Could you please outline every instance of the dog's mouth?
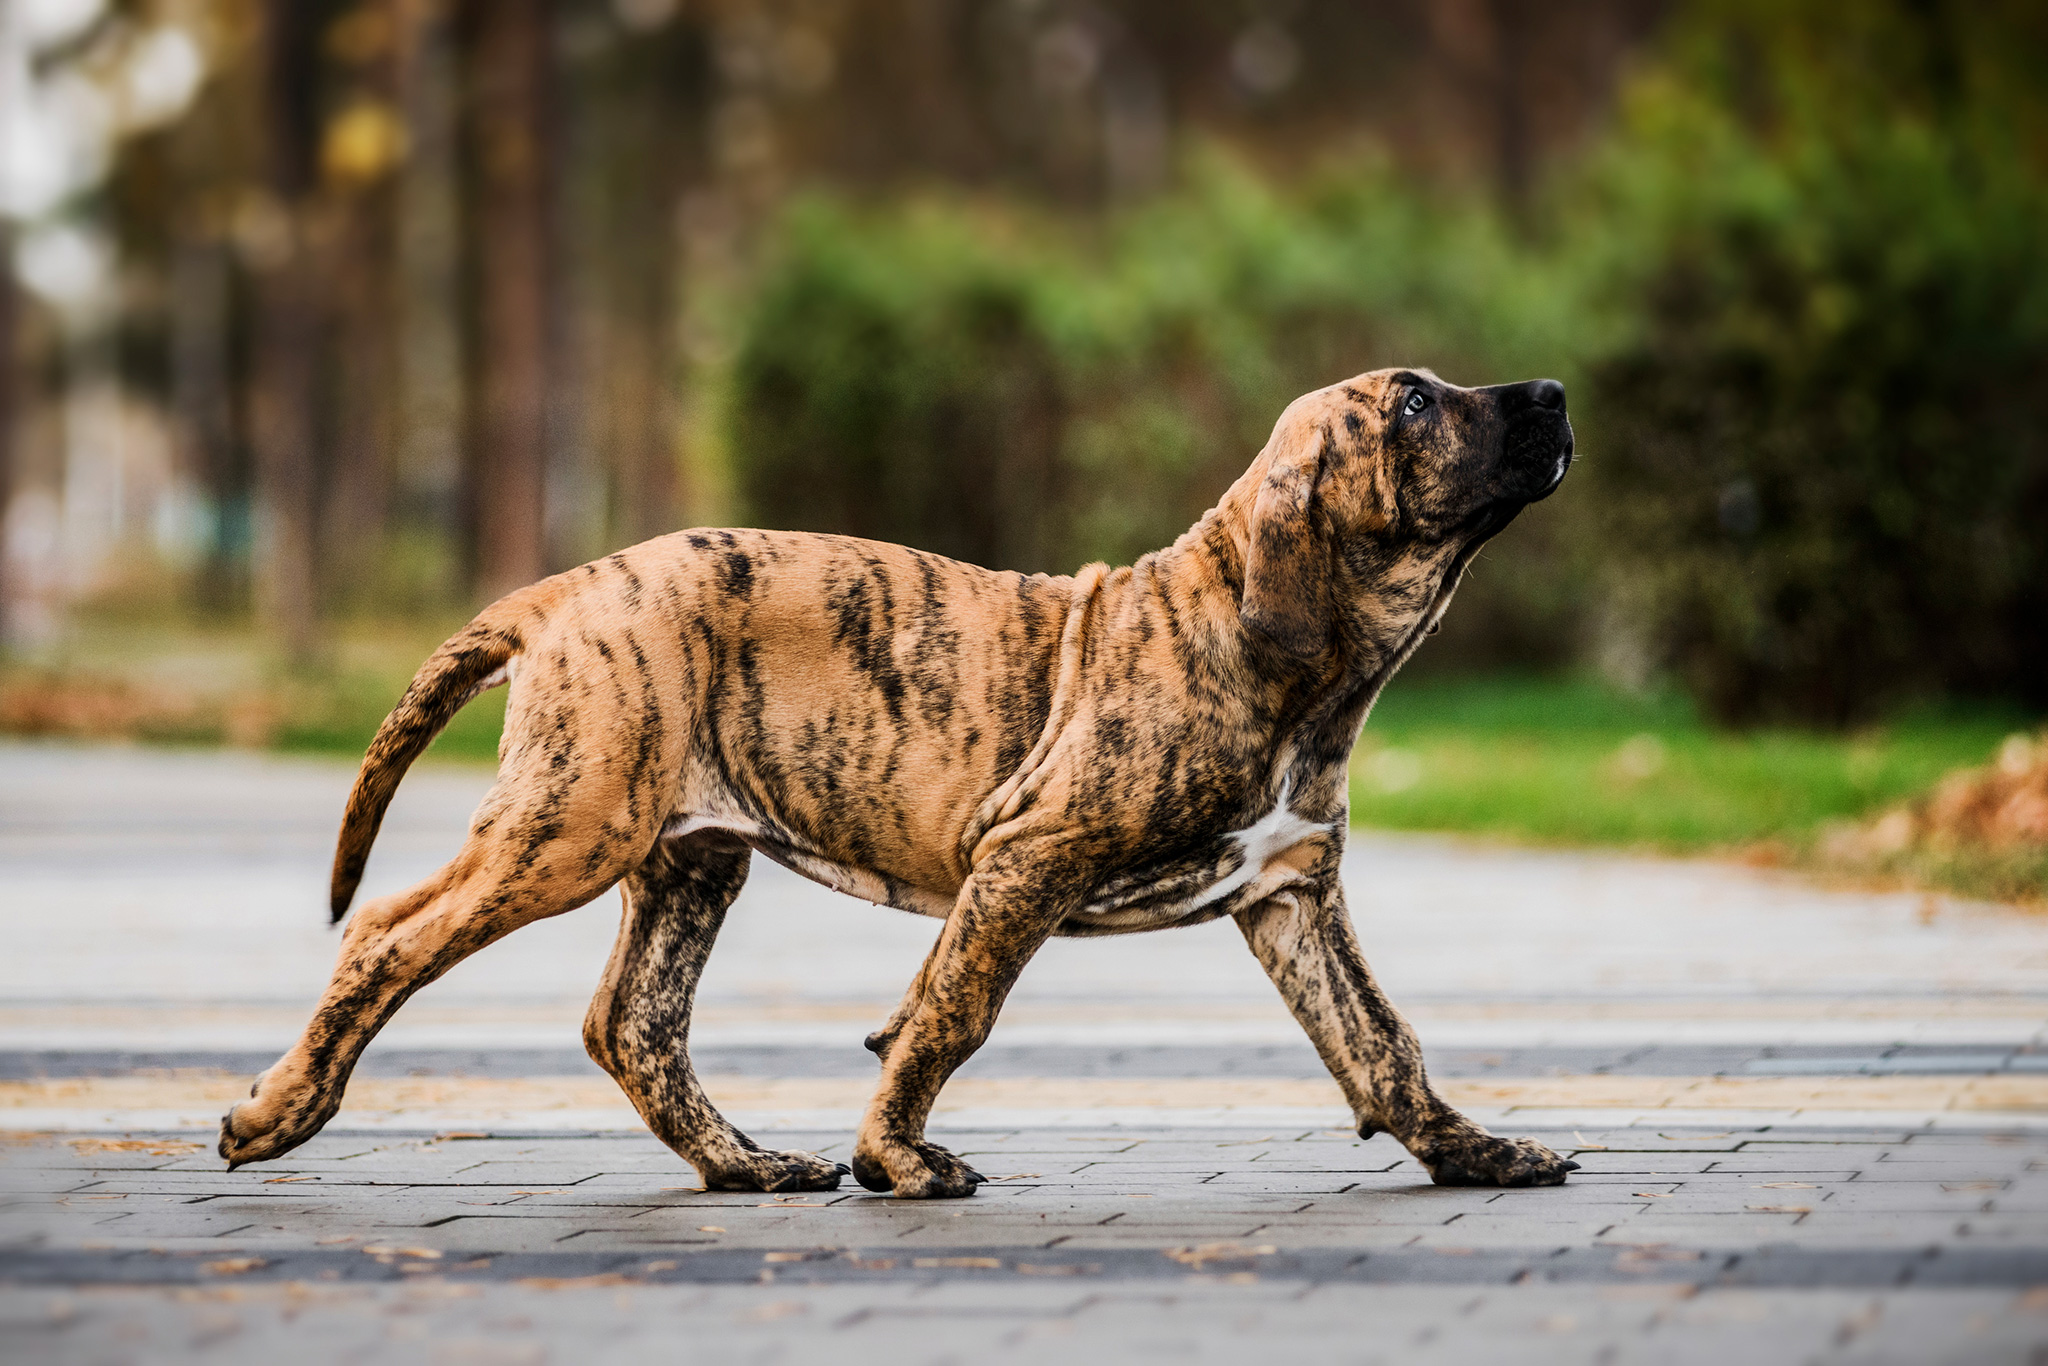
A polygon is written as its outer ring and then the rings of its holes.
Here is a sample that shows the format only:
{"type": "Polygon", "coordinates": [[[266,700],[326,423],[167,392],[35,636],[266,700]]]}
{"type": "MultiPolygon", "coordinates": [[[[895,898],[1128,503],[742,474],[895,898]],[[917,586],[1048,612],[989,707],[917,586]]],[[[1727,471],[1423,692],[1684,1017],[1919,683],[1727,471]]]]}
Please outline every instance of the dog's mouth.
{"type": "Polygon", "coordinates": [[[1561,449],[1555,455],[1554,469],[1546,485],[1533,497],[1528,500],[1531,504],[1545,500],[1560,487],[1574,459],[1575,451],[1575,440],[1568,423],[1564,433],[1561,449]]]}
{"type": "Polygon", "coordinates": [[[1502,483],[1501,496],[1523,506],[1544,500],[1557,490],[1572,462],[1576,442],[1570,424],[1561,411],[1540,410],[1518,417],[1505,433],[1501,461],[1502,483]]]}

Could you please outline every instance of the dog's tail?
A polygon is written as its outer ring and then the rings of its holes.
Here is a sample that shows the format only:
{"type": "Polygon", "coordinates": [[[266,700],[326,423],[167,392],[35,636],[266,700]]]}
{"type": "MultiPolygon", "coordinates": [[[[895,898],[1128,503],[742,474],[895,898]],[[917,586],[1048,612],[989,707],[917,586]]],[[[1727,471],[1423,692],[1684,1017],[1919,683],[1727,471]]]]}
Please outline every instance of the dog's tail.
{"type": "Polygon", "coordinates": [[[347,802],[333,865],[330,908],[332,923],[339,923],[348,911],[385,812],[407,768],[464,705],[488,689],[509,680],[509,663],[524,645],[519,625],[525,618],[525,590],[494,603],[426,660],[371,742],[347,802]]]}

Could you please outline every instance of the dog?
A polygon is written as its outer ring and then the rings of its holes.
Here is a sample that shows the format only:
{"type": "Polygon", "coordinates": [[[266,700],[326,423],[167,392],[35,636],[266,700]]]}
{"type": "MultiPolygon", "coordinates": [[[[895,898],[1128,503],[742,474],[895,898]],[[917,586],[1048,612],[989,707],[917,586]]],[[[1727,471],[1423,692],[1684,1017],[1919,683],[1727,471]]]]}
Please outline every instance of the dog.
{"type": "Polygon", "coordinates": [[[945,921],[934,946],[891,1017],[866,1042],[880,1060],[880,1085],[859,1127],[849,1173],[864,1187],[906,1198],[967,1197],[984,1178],[923,1133],[939,1089],[985,1039],[1016,976],[1048,936],[1122,934],[1232,917],[1344,1092],[1362,1137],[1388,1131],[1443,1185],[1554,1186],[1577,1166],[1534,1140],[1497,1137],[1451,1108],[1428,1083],[1415,1034],[1377,987],[1355,940],[1338,875],[1347,826],[1347,762],[1376,696],[1441,617],[1481,545],[1561,483],[1574,453],[1563,385],[1551,380],[1462,389],[1423,369],[1372,371],[1293,401],[1255,462],[1188,533],[1128,567],[1089,566],[1070,578],[994,571],[891,545],[821,534],[695,529],[655,539],[507,595],[429,657],[371,744],[347,804],[332,875],[332,916],[344,919],[387,805],[406,768],[459,708],[490,686],[511,685],[497,777],[454,861],[411,890],[365,904],[347,924],[336,970],[305,1033],[223,1119],[218,1151],[232,1167],[285,1154],[333,1117],[359,1053],[406,999],[468,955],[531,921],[566,913],[621,884],[622,927],[583,1027],[587,1051],[623,1088],[654,1133],[698,1170],[707,1189],[833,1190],[850,1168],[808,1152],[763,1150],[714,1109],[692,1069],[686,1045],[696,982],[755,851],[840,891],[945,921]]]}

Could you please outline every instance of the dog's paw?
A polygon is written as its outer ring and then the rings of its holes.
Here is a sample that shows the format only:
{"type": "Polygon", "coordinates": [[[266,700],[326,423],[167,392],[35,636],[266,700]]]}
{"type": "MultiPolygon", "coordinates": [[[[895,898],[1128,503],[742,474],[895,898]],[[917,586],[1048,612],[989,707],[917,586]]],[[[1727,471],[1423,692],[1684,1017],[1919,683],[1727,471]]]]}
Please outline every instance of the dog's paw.
{"type": "Polygon", "coordinates": [[[701,1172],[706,1190],[754,1190],[777,1193],[836,1190],[849,1168],[808,1151],[750,1151],[729,1165],[705,1169],[701,1172]]]}
{"type": "Polygon", "coordinates": [[[968,1197],[987,1179],[944,1148],[929,1143],[896,1141],[856,1147],[851,1170],[857,1181],[867,1189],[905,1199],[936,1199],[968,1197]]]}
{"type": "Polygon", "coordinates": [[[1437,1185],[1521,1187],[1561,1185],[1580,1164],[1563,1158],[1544,1145],[1530,1139],[1508,1139],[1481,1133],[1440,1145],[1423,1160],[1437,1185]]]}
{"type": "Polygon", "coordinates": [[[222,1118],[217,1151],[231,1170],[249,1163],[273,1159],[285,1154],[317,1134],[338,1107],[338,1102],[329,1102],[316,1093],[286,1087],[271,1080],[275,1069],[260,1076],[251,1089],[251,1099],[236,1104],[222,1118]]]}

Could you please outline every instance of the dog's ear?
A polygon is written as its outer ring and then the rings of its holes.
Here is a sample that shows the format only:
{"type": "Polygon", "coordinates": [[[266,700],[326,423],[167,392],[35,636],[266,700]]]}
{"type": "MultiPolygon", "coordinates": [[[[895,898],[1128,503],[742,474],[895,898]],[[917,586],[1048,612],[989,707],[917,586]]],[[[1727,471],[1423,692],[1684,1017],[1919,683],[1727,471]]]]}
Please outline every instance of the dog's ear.
{"type": "Polygon", "coordinates": [[[1316,503],[1316,492],[1327,438],[1321,423],[1284,413],[1263,454],[1272,457],[1251,512],[1240,619],[1289,653],[1306,660],[1329,650],[1333,635],[1329,594],[1330,557],[1316,503]]]}

